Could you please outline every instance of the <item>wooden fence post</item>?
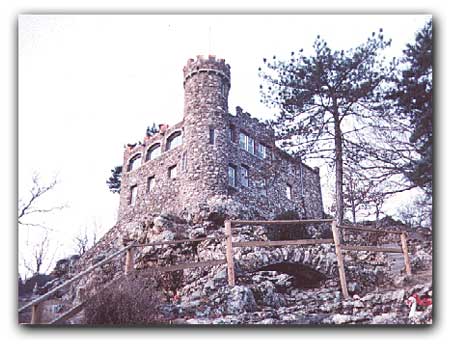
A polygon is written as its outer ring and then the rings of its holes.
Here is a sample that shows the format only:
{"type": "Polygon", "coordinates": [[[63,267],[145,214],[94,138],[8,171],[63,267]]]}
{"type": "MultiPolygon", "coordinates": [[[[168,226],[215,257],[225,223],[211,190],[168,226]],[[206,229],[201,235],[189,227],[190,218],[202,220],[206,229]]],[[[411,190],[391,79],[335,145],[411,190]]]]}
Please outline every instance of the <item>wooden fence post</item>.
{"type": "Polygon", "coordinates": [[[225,222],[226,248],[226,259],[227,263],[228,281],[228,285],[230,286],[234,286],[235,284],[235,275],[234,266],[233,255],[232,238],[231,225],[231,221],[227,220],[225,222]]]}
{"type": "Polygon", "coordinates": [[[402,250],[404,258],[405,270],[407,275],[411,275],[411,267],[408,252],[407,240],[407,236],[405,232],[402,232],[400,238],[401,238],[401,242],[402,250]]]}
{"type": "Polygon", "coordinates": [[[342,291],[344,298],[348,298],[349,297],[347,288],[346,275],[345,277],[344,262],[343,257],[341,252],[340,243],[339,231],[335,220],[333,220],[332,225],[333,239],[334,237],[335,250],[337,259],[339,275],[341,286],[342,291]]]}
{"type": "Polygon", "coordinates": [[[34,324],[40,324],[42,321],[43,305],[44,304],[40,303],[32,306],[31,322],[29,323],[34,324]]]}
{"type": "Polygon", "coordinates": [[[126,251],[125,266],[125,274],[127,274],[133,271],[134,269],[134,249],[135,248],[131,247],[126,251]]]}

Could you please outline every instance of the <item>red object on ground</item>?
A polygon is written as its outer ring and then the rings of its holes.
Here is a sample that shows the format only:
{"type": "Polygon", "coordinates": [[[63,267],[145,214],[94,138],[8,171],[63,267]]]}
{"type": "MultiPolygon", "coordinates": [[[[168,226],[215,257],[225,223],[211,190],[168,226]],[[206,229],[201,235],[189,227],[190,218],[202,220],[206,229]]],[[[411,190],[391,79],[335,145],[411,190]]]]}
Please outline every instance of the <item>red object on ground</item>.
{"type": "Polygon", "coordinates": [[[422,298],[415,293],[412,295],[416,300],[416,302],[418,306],[427,306],[432,305],[432,299],[428,297],[424,297],[422,298]]]}

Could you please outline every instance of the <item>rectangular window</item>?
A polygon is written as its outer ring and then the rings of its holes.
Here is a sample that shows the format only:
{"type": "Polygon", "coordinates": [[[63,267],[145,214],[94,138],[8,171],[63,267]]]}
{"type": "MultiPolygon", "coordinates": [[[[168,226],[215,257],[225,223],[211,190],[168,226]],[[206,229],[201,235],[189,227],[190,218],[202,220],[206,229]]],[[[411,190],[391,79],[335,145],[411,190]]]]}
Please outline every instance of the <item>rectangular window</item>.
{"type": "Polygon", "coordinates": [[[235,143],[236,141],[236,129],[234,125],[230,125],[229,129],[228,130],[228,136],[231,141],[235,143]]]}
{"type": "Polygon", "coordinates": [[[254,139],[247,135],[241,132],[239,135],[239,144],[241,148],[252,154],[255,154],[255,143],[254,139]]]}
{"type": "Polygon", "coordinates": [[[214,145],[215,143],[215,129],[211,128],[209,130],[209,144],[210,144],[214,145]]]}
{"type": "Polygon", "coordinates": [[[287,183],[286,190],[286,197],[291,200],[292,200],[292,186],[288,184],[287,183]]]}
{"type": "Polygon", "coordinates": [[[247,151],[252,154],[255,154],[255,143],[253,138],[247,136],[248,140],[247,145],[247,151]]]}
{"type": "Polygon", "coordinates": [[[267,196],[267,180],[265,179],[264,178],[261,182],[261,189],[260,187],[261,193],[262,195],[267,196]]]}
{"type": "Polygon", "coordinates": [[[263,159],[267,158],[268,153],[267,148],[267,147],[259,143],[258,142],[256,149],[257,147],[257,151],[256,154],[259,158],[263,159]]]}
{"type": "Polygon", "coordinates": [[[247,150],[248,140],[248,136],[242,133],[240,133],[239,136],[239,144],[242,149],[247,150]]]}
{"type": "Polygon", "coordinates": [[[241,176],[240,180],[241,184],[245,187],[249,187],[249,168],[246,166],[241,166],[241,176]]]}
{"type": "Polygon", "coordinates": [[[148,176],[147,183],[147,192],[151,192],[153,189],[155,185],[155,177],[153,176],[149,177],[148,176]]]}
{"type": "Polygon", "coordinates": [[[175,165],[168,168],[168,177],[172,179],[177,177],[177,166],[175,165]]]}
{"type": "Polygon", "coordinates": [[[228,184],[233,187],[237,187],[236,169],[236,167],[235,166],[230,164],[228,167],[228,184]]]}
{"type": "Polygon", "coordinates": [[[130,188],[130,192],[129,205],[134,206],[135,206],[136,202],[137,194],[137,185],[135,185],[130,188]]]}

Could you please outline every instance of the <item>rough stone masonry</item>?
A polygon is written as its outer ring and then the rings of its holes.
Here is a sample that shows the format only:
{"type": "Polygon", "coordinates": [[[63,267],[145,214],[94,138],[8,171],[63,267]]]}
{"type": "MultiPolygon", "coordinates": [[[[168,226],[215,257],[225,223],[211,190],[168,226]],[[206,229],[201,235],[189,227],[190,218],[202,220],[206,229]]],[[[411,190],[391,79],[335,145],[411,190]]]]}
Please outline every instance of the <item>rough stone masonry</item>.
{"type": "Polygon", "coordinates": [[[190,220],[207,208],[224,205],[228,207],[239,206],[247,218],[271,218],[284,211],[297,211],[302,218],[323,218],[323,211],[319,169],[313,169],[275,146],[274,131],[237,106],[235,115],[228,113],[228,96],[230,89],[230,66],[222,59],[216,59],[213,55],[206,58],[198,55],[196,60],[190,59],[183,69],[184,101],[184,115],[182,121],[172,126],[160,125],[158,134],[145,137],[143,141],[124,147],[123,170],[118,221],[125,217],[141,217],[146,213],[168,213],[190,220]]]}

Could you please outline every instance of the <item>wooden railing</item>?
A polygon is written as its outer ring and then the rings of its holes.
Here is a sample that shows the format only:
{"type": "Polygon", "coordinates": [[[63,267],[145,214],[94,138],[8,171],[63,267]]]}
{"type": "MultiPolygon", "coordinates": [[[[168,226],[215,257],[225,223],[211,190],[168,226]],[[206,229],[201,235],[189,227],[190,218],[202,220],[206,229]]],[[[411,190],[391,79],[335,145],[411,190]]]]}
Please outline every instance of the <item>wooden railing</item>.
{"type": "Polygon", "coordinates": [[[228,279],[228,283],[231,287],[235,285],[234,257],[233,247],[266,247],[277,246],[300,245],[334,244],[342,293],[345,299],[349,297],[346,278],[344,261],[342,251],[367,251],[391,253],[403,253],[406,274],[410,275],[411,271],[406,238],[407,236],[405,232],[382,230],[353,226],[344,225],[338,226],[334,219],[316,219],[312,220],[273,220],[269,221],[255,220],[229,220],[225,221],[226,250],[226,256],[228,279]],[[331,227],[333,235],[333,239],[310,239],[292,240],[233,242],[232,239],[233,235],[232,226],[241,225],[291,225],[294,224],[331,224],[331,227]],[[359,246],[341,245],[341,230],[359,231],[370,232],[381,234],[396,234],[400,235],[401,241],[401,248],[365,246],[359,246]]]}
{"type": "MultiPolygon", "coordinates": [[[[129,244],[97,263],[73,277],[67,281],[56,287],[39,297],[19,308],[18,312],[21,313],[30,308],[32,311],[30,324],[42,324],[42,319],[44,302],[48,300],[59,291],[67,287],[88,274],[119,256],[125,254],[124,275],[109,282],[101,290],[110,287],[124,277],[134,271],[134,252],[136,248],[147,246],[151,246],[170,245],[183,243],[207,241],[208,240],[223,240],[223,238],[197,238],[195,239],[189,239],[166,241],[161,241],[142,244],[133,243],[129,244]]],[[[157,272],[165,272],[181,270],[198,267],[202,267],[213,266],[226,263],[225,259],[220,260],[213,260],[198,262],[186,263],[168,266],[152,268],[150,273],[157,272]]],[[[57,324],[67,320],[79,313],[85,306],[88,300],[84,300],[57,318],[49,322],[49,324],[57,324]]],[[[142,274],[145,275],[144,271],[142,274]]]]}
{"type": "MultiPolygon", "coordinates": [[[[120,255],[125,254],[124,274],[106,284],[102,289],[108,288],[121,279],[134,271],[134,252],[137,247],[168,245],[225,239],[225,259],[221,259],[196,262],[191,262],[161,267],[154,267],[150,270],[138,272],[144,276],[156,272],[166,272],[201,267],[206,267],[227,264],[228,286],[235,286],[234,254],[232,248],[247,247],[265,247],[299,245],[334,244],[336,254],[341,287],[344,298],[349,298],[342,251],[368,251],[392,253],[403,253],[406,273],[410,276],[411,272],[407,244],[407,236],[405,232],[381,230],[347,225],[338,226],[334,219],[325,219],[321,220],[274,220],[270,221],[250,220],[225,220],[225,237],[211,237],[166,241],[162,241],[140,244],[134,242],[126,246],[65,282],[20,308],[19,313],[32,307],[31,324],[42,324],[43,303],[59,291],[73,283],[89,273],[109,262],[120,255]],[[281,225],[301,224],[331,224],[333,239],[306,239],[294,240],[260,241],[232,242],[232,226],[245,225],[281,225]],[[372,232],[382,234],[399,234],[401,241],[401,248],[341,245],[340,230],[372,232]]],[[[83,301],[55,319],[48,324],[57,324],[67,320],[79,313],[89,299],[83,301]]]]}

